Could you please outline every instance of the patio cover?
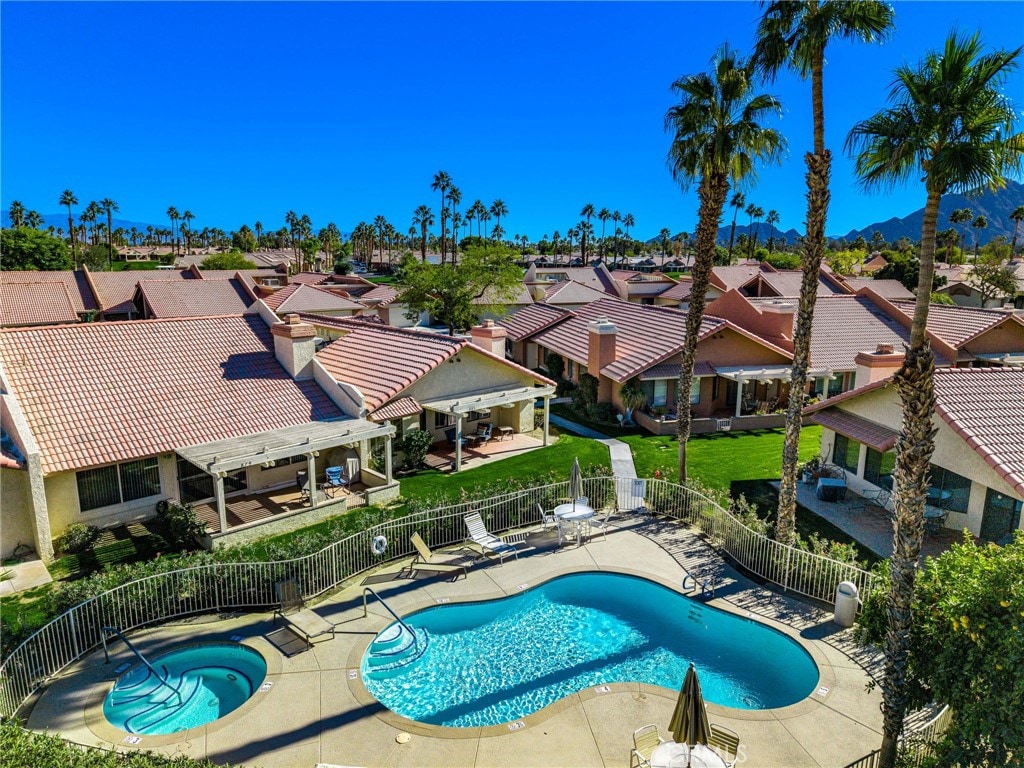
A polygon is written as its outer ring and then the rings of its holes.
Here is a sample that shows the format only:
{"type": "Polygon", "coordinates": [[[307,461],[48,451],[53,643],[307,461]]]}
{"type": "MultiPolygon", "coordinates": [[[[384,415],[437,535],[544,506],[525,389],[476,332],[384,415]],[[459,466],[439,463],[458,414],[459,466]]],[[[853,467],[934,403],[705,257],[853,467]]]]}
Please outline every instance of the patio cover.
{"type": "Polygon", "coordinates": [[[394,427],[387,423],[376,424],[363,419],[349,419],[310,422],[260,433],[251,434],[177,449],[178,455],[209,473],[229,472],[245,467],[294,455],[317,451],[379,437],[394,435],[394,427]]]}
{"type": "MultiPolygon", "coordinates": [[[[719,376],[733,381],[770,380],[775,380],[779,379],[789,381],[791,377],[792,365],[779,365],[777,366],[715,366],[715,371],[719,376]]],[[[817,378],[825,376],[832,377],[832,370],[809,370],[807,374],[809,378],[817,378]]]]}
{"type": "Polygon", "coordinates": [[[416,415],[424,411],[421,406],[413,397],[404,397],[392,401],[378,408],[369,414],[368,418],[375,422],[384,422],[400,418],[416,415]]]}
{"type": "Polygon", "coordinates": [[[974,353],[975,358],[988,362],[1010,366],[1014,365],[1019,366],[1024,366],[1024,353],[974,353]]]}
{"type": "Polygon", "coordinates": [[[550,385],[541,387],[520,387],[509,389],[465,394],[457,397],[421,402],[422,407],[432,411],[457,415],[465,414],[469,412],[495,408],[541,397],[553,396],[555,392],[555,387],[550,385]]]}
{"type": "Polygon", "coordinates": [[[876,450],[885,453],[894,447],[899,437],[899,433],[887,427],[876,424],[864,418],[837,408],[828,408],[806,415],[807,420],[825,427],[876,450]]]}

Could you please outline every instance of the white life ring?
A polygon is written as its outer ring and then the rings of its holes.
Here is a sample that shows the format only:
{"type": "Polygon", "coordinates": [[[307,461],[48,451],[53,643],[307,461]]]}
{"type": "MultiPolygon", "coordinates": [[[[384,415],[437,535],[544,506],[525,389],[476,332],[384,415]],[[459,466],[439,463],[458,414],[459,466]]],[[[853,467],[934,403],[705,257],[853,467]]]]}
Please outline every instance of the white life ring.
{"type": "Polygon", "coordinates": [[[375,555],[382,555],[385,553],[387,546],[387,539],[382,535],[378,535],[373,538],[371,545],[371,549],[375,555]]]}

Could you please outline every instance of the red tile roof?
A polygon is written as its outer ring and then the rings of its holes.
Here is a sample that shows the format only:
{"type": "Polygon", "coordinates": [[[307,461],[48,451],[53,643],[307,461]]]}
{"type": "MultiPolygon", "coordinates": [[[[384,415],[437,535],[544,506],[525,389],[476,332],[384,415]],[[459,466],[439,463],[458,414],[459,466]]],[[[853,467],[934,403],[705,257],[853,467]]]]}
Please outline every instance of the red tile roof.
{"type": "Polygon", "coordinates": [[[399,295],[398,291],[391,285],[384,284],[376,287],[365,292],[360,295],[360,301],[377,306],[386,306],[396,300],[399,295]]]}
{"type": "MultiPolygon", "coordinates": [[[[1001,322],[1014,317],[1012,314],[996,309],[984,309],[951,305],[931,304],[929,308],[927,329],[954,347],[959,347],[972,338],[1001,322]]],[[[894,301],[893,304],[908,317],[913,317],[914,303],[910,301],[894,301]]]]}
{"type": "Polygon", "coordinates": [[[176,282],[166,282],[142,280],[138,285],[139,294],[149,309],[148,316],[155,318],[200,317],[240,314],[253,303],[253,298],[237,280],[201,279],[176,282]]]}
{"type": "Polygon", "coordinates": [[[423,412],[423,408],[414,398],[408,397],[404,397],[392,401],[376,409],[368,415],[369,419],[376,422],[382,422],[416,415],[423,412]]]}
{"type": "Polygon", "coordinates": [[[19,401],[41,450],[44,473],[74,470],[173,451],[177,448],[344,416],[314,381],[295,382],[276,361],[270,330],[258,316],[207,318],[86,324],[0,331],[0,354],[11,392],[19,401]]]}
{"type": "Polygon", "coordinates": [[[746,263],[737,265],[723,266],[716,266],[712,268],[711,283],[724,290],[732,288],[738,289],[756,276],[766,272],[775,272],[774,268],[765,263],[746,263]]]}
{"type": "Polygon", "coordinates": [[[677,285],[675,285],[659,295],[660,299],[669,299],[675,301],[683,301],[689,299],[692,291],[692,279],[688,277],[681,277],[677,285]]]}
{"type": "Polygon", "coordinates": [[[572,311],[545,303],[535,303],[499,320],[498,323],[508,331],[508,337],[514,341],[520,341],[563,320],[575,316],[572,311]]]}
{"type": "Polygon", "coordinates": [[[572,280],[565,280],[546,287],[542,301],[549,304],[583,304],[607,298],[608,294],[591,286],[572,280]]]}
{"type": "MultiPolygon", "coordinates": [[[[680,362],[672,362],[655,365],[647,369],[640,374],[640,380],[667,379],[673,379],[678,377],[680,370],[680,362]]],[[[695,362],[693,376],[698,377],[708,377],[716,375],[716,371],[712,364],[707,361],[699,360],[695,362]]]]}
{"type": "Polygon", "coordinates": [[[879,425],[862,417],[837,408],[826,408],[809,415],[808,420],[866,445],[878,451],[883,453],[892,449],[898,440],[899,433],[885,426],[879,425]]]}
{"type": "Polygon", "coordinates": [[[538,267],[535,270],[539,283],[564,281],[571,280],[591,287],[608,295],[617,297],[620,295],[609,272],[602,266],[595,267],[550,267],[546,268],[538,267]]]}
{"type": "Polygon", "coordinates": [[[65,284],[75,313],[81,313],[96,310],[98,306],[92,290],[87,281],[84,272],[62,271],[0,271],[0,284],[7,283],[51,283],[55,282],[65,284]]]}
{"type": "Polygon", "coordinates": [[[289,277],[289,285],[299,283],[299,284],[320,285],[328,281],[333,277],[333,273],[304,272],[300,272],[289,277]]]}
{"type": "Polygon", "coordinates": [[[0,326],[48,325],[79,322],[80,318],[76,311],[66,284],[62,282],[50,282],[16,283],[7,281],[0,283],[0,326]]]}
{"type": "Polygon", "coordinates": [[[134,313],[139,311],[133,302],[138,283],[144,280],[148,282],[175,282],[196,279],[195,274],[189,270],[150,270],[144,271],[127,270],[116,272],[88,272],[88,278],[95,287],[98,301],[103,311],[120,314],[129,312],[134,313]]]}
{"type": "Polygon", "coordinates": [[[292,312],[307,312],[312,313],[334,311],[360,311],[364,309],[363,305],[331,291],[314,285],[301,283],[292,283],[287,286],[276,291],[262,300],[277,313],[292,312]]]}
{"type": "Polygon", "coordinates": [[[860,277],[844,277],[845,281],[854,292],[866,287],[881,296],[890,300],[905,299],[913,299],[914,295],[898,280],[890,279],[879,279],[860,277]]]}

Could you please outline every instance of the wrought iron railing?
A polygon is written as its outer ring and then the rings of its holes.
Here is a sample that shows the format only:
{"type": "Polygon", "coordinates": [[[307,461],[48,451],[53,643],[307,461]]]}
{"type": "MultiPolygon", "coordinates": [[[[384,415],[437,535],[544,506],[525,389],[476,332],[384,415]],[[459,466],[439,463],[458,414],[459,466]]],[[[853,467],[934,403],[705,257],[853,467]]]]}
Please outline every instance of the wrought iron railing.
{"type": "MultiPolygon", "coordinates": [[[[164,573],[129,582],[74,606],[26,639],[0,664],[0,715],[9,716],[44,682],[101,644],[103,627],[115,626],[125,631],[185,615],[234,609],[264,608],[274,604],[273,583],[286,577],[295,578],[303,595],[313,598],[384,562],[410,556],[415,552],[410,537],[417,531],[431,547],[446,547],[466,540],[462,517],[470,511],[480,512],[489,530],[500,533],[539,524],[542,512],[569,497],[569,482],[561,482],[453,505],[386,521],[332,544],[316,553],[287,561],[213,564],[164,573]],[[389,541],[385,556],[376,554],[370,544],[380,535],[389,541]]],[[[633,498],[651,511],[677,519],[698,529],[714,545],[751,573],[785,589],[829,602],[839,581],[852,581],[864,592],[870,591],[872,575],[858,567],[783,545],[752,530],[712,500],[685,487],[664,480],[600,477],[583,479],[583,491],[594,508],[603,508],[622,498],[633,498]]]]}

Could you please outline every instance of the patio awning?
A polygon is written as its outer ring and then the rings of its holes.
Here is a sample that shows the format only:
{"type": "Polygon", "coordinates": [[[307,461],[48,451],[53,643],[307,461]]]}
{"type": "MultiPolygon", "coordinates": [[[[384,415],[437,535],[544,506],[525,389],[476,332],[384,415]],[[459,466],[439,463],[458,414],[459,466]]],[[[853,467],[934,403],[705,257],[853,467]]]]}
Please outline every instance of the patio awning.
{"type": "Polygon", "coordinates": [[[393,435],[396,430],[389,424],[376,424],[366,420],[349,418],[330,421],[317,421],[269,431],[241,436],[177,449],[178,455],[209,473],[229,472],[248,466],[343,445],[350,445],[364,440],[393,435]]]}
{"type": "Polygon", "coordinates": [[[369,419],[375,422],[383,422],[415,415],[420,413],[424,410],[419,403],[413,398],[409,397],[404,397],[392,401],[383,405],[368,415],[369,419]]]}
{"type": "MultiPolygon", "coordinates": [[[[792,365],[780,365],[778,366],[715,366],[715,372],[722,377],[734,381],[769,380],[783,380],[788,381],[791,377],[792,365]]],[[[820,370],[808,370],[808,378],[818,378],[824,376],[831,377],[833,372],[827,369],[820,370]]]]}
{"type": "Polygon", "coordinates": [[[898,439],[899,433],[887,427],[876,424],[864,418],[837,408],[827,408],[813,413],[806,416],[807,421],[818,424],[835,432],[883,453],[893,449],[898,439]]]}
{"type": "Polygon", "coordinates": [[[453,398],[448,398],[421,402],[423,408],[432,411],[457,415],[509,405],[541,397],[554,395],[556,387],[548,385],[540,387],[520,387],[502,390],[493,390],[482,392],[469,393],[453,398]]]}
{"type": "Polygon", "coordinates": [[[1024,353],[974,353],[974,357],[984,361],[1010,366],[1024,366],[1024,353]]]}
{"type": "MultiPolygon", "coordinates": [[[[680,363],[662,363],[649,368],[639,374],[640,381],[655,380],[678,379],[680,367],[680,363]]],[[[694,371],[693,376],[697,378],[704,377],[710,377],[715,375],[715,370],[709,362],[705,361],[696,361],[694,367],[694,371]]]]}

